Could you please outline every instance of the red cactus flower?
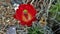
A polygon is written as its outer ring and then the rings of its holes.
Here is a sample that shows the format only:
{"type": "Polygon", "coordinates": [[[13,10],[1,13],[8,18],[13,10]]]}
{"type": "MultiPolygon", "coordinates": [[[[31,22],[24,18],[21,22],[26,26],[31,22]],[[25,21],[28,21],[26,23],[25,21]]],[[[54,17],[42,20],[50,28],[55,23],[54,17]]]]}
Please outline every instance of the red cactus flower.
{"type": "Polygon", "coordinates": [[[14,17],[15,18],[20,21],[21,21],[20,24],[24,26],[27,25],[27,26],[31,26],[32,25],[32,21],[36,20],[35,15],[36,15],[36,11],[34,7],[30,4],[20,4],[19,8],[17,9],[15,14],[14,17]]]}

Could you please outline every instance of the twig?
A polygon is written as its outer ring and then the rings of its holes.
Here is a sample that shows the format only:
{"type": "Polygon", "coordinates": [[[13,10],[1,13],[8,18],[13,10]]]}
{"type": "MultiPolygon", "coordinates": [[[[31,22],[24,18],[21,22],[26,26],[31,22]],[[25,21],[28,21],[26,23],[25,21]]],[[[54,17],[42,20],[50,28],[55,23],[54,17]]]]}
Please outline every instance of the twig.
{"type": "Polygon", "coordinates": [[[51,8],[52,0],[50,0],[48,7],[46,13],[47,11],[47,18],[48,16],[49,10],[50,6],[51,8]]]}
{"type": "Polygon", "coordinates": [[[60,28],[58,28],[58,29],[54,31],[54,33],[58,31],[59,29],[60,31],[60,28]]]}
{"type": "Polygon", "coordinates": [[[35,0],[32,0],[31,3],[31,5],[34,1],[35,0]]]}

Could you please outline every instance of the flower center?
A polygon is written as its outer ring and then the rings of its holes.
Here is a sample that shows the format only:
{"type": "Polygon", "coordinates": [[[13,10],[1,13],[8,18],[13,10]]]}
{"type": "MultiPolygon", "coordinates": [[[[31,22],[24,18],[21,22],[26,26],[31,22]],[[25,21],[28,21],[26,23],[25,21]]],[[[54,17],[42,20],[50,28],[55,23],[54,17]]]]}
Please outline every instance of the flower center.
{"type": "Polygon", "coordinates": [[[28,11],[26,10],[24,10],[23,13],[26,19],[28,19],[28,11]]]}
{"type": "Polygon", "coordinates": [[[26,14],[29,12],[26,10],[24,10],[23,13],[26,14]]]}
{"type": "Polygon", "coordinates": [[[32,17],[30,13],[29,14],[27,10],[24,10],[23,13],[24,16],[22,17],[25,22],[26,20],[26,22],[32,19],[32,17]]]}

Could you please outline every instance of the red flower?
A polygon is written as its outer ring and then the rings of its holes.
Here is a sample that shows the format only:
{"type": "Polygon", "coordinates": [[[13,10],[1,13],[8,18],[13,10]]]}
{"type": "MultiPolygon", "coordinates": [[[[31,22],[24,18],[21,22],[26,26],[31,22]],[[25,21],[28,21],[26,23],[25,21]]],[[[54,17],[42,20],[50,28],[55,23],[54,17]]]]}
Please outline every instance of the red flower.
{"type": "Polygon", "coordinates": [[[17,9],[15,14],[14,17],[15,18],[20,21],[21,21],[20,24],[24,26],[27,25],[27,26],[31,26],[32,25],[32,21],[36,20],[35,15],[36,15],[36,11],[34,7],[32,5],[28,4],[20,4],[19,8],[17,9]]]}

